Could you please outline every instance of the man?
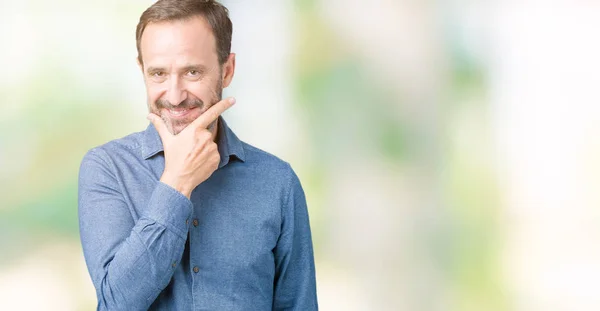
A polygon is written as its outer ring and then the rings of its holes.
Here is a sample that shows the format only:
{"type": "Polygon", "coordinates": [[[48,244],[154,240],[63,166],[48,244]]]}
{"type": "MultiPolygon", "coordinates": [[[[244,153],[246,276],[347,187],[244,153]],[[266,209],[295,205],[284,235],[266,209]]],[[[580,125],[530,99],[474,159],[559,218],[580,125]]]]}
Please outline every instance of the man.
{"type": "Polygon", "coordinates": [[[314,260],[309,222],[304,194],[298,178],[287,163],[239,140],[220,115],[234,104],[234,98],[221,99],[222,89],[231,83],[235,69],[235,54],[230,53],[232,28],[227,9],[215,1],[189,0],[160,0],[142,14],[136,32],[139,65],[143,73],[147,91],[150,124],[146,130],[113,141],[89,151],[82,161],[79,180],[79,214],[81,238],[86,261],[97,295],[100,310],[317,310],[314,260]]]}

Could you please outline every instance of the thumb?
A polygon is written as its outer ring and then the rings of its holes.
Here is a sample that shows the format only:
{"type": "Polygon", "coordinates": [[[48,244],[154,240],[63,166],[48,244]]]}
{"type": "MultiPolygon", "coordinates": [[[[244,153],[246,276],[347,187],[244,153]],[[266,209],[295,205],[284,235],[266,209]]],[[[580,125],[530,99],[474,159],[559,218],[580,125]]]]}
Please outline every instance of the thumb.
{"type": "Polygon", "coordinates": [[[157,115],[153,113],[149,113],[146,118],[153,124],[162,140],[164,145],[165,139],[166,139],[171,136],[172,136],[167,127],[163,119],[161,118],[157,115]]]}

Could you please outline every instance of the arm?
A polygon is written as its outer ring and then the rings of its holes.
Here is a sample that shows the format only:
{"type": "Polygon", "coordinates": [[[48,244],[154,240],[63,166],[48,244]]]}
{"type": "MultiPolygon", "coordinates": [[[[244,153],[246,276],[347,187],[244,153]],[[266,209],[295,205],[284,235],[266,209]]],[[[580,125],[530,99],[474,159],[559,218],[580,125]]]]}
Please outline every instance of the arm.
{"type": "Polygon", "coordinates": [[[212,106],[177,135],[173,135],[160,117],[152,113],[148,116],[158,132],[164,147],[165,168],[148,201],[145,209],[137,222],[133,220],[123,195],[108,156],[99,149],[92,150],[85,156],[80,168],[79,193],[79,214],[81,238],[87,265],[97,292],[99,310],[146,310],[168,284],[182,256],[189,228],[187,220],[192,213],[192,204],[189,199],[193,189],[209,177],[218,168],[219,158],[218,149],[214,141],[214,133],[206,129],[223,112],[235,103],[234,99],[228,98],[212,106]]]}
{"type": "Polygon", "coordinates": [[[316,291],[315,268],[309,220],[305,197],[303,190],[296,174],[292,170],[289,188],[289,194],[282,210],[282,230],[276,247],[274,251],[276,272],[275,276],[273,310],[300,310],[305,311],[318,310],[316,291]]]}
{"type": "Polygon", "coordinates": [[[85,156],[81,164],[79,180],[79,218],[81,239],[87,266],[96,290],[98,301],[98,310],[147,310],[159,294],[168,284],[174,272],[174,268],[180,261],[186,243],[188,227],[185,220],[191,216],[192,204],[185,196],[168,186],[158,181],[143,213],[137,222],[134,221],[122,194],[117,180],[103,150],[94,149],[85,156]]]}

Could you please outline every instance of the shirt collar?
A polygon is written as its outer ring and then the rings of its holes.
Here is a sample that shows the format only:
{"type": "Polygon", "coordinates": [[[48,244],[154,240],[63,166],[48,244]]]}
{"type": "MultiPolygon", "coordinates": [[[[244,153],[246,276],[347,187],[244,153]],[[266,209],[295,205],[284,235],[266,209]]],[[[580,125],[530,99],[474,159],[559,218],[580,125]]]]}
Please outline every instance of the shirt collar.
{"type": "MultiPolygon", "coordinates": [[[[245,161],[245,155],[242,143],[232,130],[228,126],[224,119],[219,115],[218,124],[217,142],[219,153],[221,158],[219,168],[220,168],[228,164],[232,156],[243,162],[245,161]]],[[[159,134],[151,122],[143,133],[141,148],[143,158],[148,159],[161,152],[164,151],[163,145],[159,134]]]]}

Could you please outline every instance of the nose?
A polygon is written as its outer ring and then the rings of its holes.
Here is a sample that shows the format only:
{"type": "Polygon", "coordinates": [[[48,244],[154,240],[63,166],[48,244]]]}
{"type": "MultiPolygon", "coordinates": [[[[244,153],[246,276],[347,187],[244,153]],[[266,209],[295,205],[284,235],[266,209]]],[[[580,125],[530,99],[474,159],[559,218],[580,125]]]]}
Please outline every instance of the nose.
{"type": "Polygon", "coordinates": [[[167,91],[166,98],[171,105],[176,106],[178,105],[186,99],[187,99],[187,93],[184,88],[183,85],[178,77],[172,77],[169,82],[169,85],[167,91]]]}

